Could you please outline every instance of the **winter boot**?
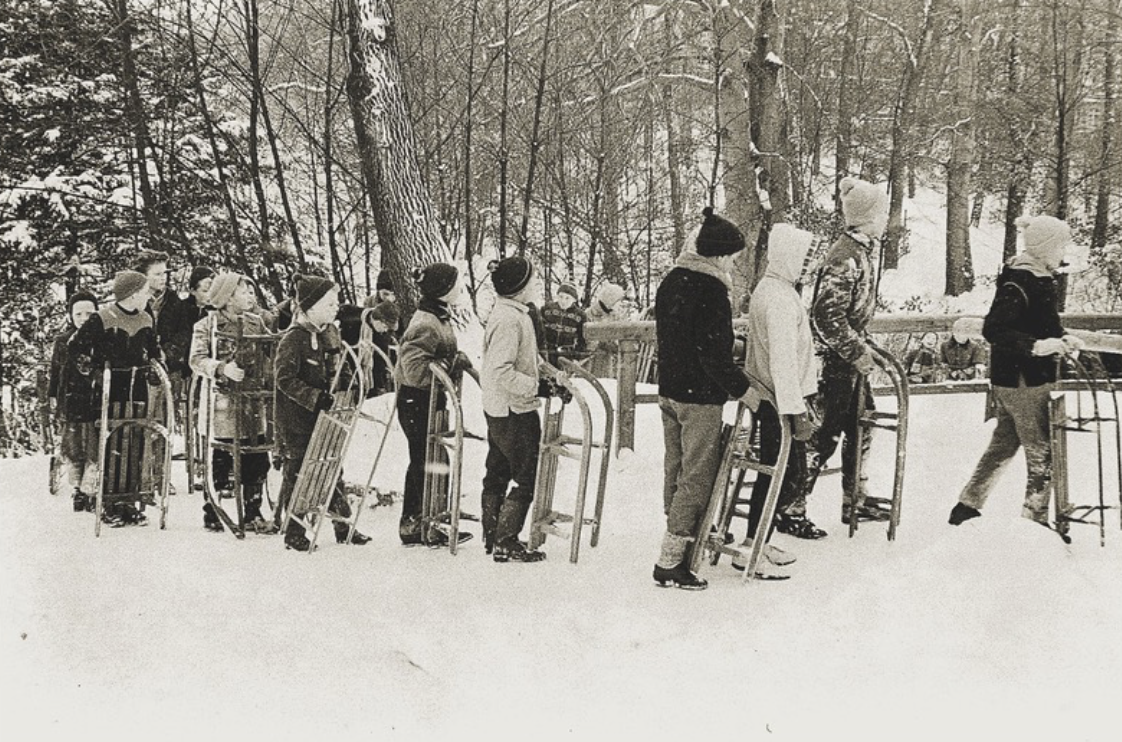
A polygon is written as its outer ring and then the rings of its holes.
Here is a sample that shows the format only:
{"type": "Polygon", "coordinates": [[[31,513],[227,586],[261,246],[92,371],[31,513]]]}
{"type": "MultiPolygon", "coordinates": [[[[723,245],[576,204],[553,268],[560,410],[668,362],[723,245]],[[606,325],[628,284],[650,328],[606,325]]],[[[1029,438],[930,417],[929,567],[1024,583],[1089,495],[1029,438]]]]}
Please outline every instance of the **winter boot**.
{"type": "MultiPolygon", "coordinates": [[[[857,506],[856,511],[858,522],[881,522],[889,520],[891,516],[890,510],[886,510],[863,503],[857,506]]],[[[851,516],[853,509],[849,503],[843,504],[841,519],[843,524],[849,525],[851,516]]]]}
{"type": "Polygon", "coordinates": [[[827,532],[819,528],[804,515],[798,515],[776,514],[775,519],[775,529],[779,532],[798,538],[808,540],[817,540],[827,536],[827,532]]]}
{"type": "Polygon", "coordinates": [[[296,519],[290,520],[285,532],[284,540],[286,548],[304,552],[308,551],[311,547],[310,540],[306,537],[304,528],[296,519]]]}
{"type": "Polygon", "coordinates": [[[422,543],[422,536],[421,519],[417,516],[403,515],[399,525],[399,536],[403,545],[408,546],[414,546],[422,543]]]}
{"type": "Polygon", "coordinates": [[[521,541],[515,539],[497,543],[494,545],[492,557],[494,562],[503,563],[512,561],[530,563],[546,560],[546,553],[536,550],[531,550],[521,541]]]}
{"type": "Polygon", "coordinates": [[[74,512],[82,512],[88,510],[88,505],[89,497],[79,489],[75,489],[72,497],[73,501],[72,503],[74,512]]]}
{"type": "MultiPolygon", "coordinates": [[[[798,560],[796,556],[771,544],[766,544],[761,555],[763,560],[777,566],[787,566],[798,560]]],[[[749,555],[753,547],[753,539],[745,539],[740,546],[740,550],[732,559],[732,567],[740,572],[746,569],[749,555]]]]}
{"type": "Polygon", "coordinates": [[[535,550],[529,550],[517,539],[522,530],[532,502],[508,497],[502,502],[496,524],[493,557],[496,562],[517,561],[540,561],[545,555],[535,550]]]}
{"type": "Polygon", "coordinates": [[[495,541],[495,533],[502,504],[504,499],[502,495],[492,495],[484,494],[481,499],[482,503],[481,521],[486,555],[492,554],[495,541]]]}
{"type": "Polygon", "coordinates": [[[224,527],[217,514],[213,506],[209,501],[203,504],[204,518],[204,528],[209,531],[216,532],[220,532],[224,531],[224,527]]]}
{"type": "MultiPolygon", "coordinates": [[[[347,538],[350,527],[349,523],[335,522],[334,527],[336,542],[340,544],[347,544],[347,538]]],[[[360,546],[365,545],[371,541],[371,538],[355,530],[351,537],[350,544],[360,546]]]]}
{"type": "Polygon", "coordinates": [[[706,580],[700,578],[690,571],[688,561],[687,551],[690,542],[690,538],[666,532],[663,539],[660,556],[654,568],[653,577],[658,586],[665,587],[673,585],[682,589],[693,590],[702,590],[707,588],[708,584],[706,580]]]}
{"type": "Polygon", "coordinates": [[[261,484],[247,484],[244,491],[246,498],[244,516],[244,527],[246,531],[251,531],[261,535],[272,535],[277,533],[279,529],[272,523],[265,520],[261,512],[261,484]]]}
{"type": "Polygon", "coordinates": [[[948,523],[952,525],[957,526],[968,520],[982,516],[981,512],[974,508],[959,501],[953,508],[949,517],[948,523]]]}

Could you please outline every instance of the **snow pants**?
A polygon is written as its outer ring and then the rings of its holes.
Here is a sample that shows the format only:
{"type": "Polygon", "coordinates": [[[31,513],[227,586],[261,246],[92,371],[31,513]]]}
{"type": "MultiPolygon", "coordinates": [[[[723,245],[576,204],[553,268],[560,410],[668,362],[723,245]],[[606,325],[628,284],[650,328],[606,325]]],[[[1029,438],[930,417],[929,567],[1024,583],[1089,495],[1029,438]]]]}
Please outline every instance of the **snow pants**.
{"type": "MultiPolygon", "coordinates": [[[[784,512],[801,492],[806,477],[807,457],[807,442],[792,439],[791,446],[775,513],[784,512]]],[[[781,427],[778,413],[773,405],[766,400],[762,400],[755,415],[759,441],[761,463],[773,465],[777,462],[781,445],[781,427]]],[[[768,492],[772,479],[770,475],[759,473],[753,485],[750,503],[747,537],[751,539],[756,535],[768,492]]],[[[768,527],[767,536],[769,540],[774,526],[774,520],[768,527]]]]}
{"type": "Polygon", "coordinates": [[[1054,385],[1046,384],[1041,386],[993,387],[996,404],[997,424],[989,444],[959,498],[960,502],[981,511],[993,486],[1020,447],[1024,446],[1027,469],[1027,478],[1022,516],[1045,524],[1048,519],[1049,497],[1051,490],[1052,469],[1048,403],[1054,385]]]}
{"type": "Polygon", "coordinates": [[[722,405],[688,404],[660,396],[659,405],[661,410],[664,435],[664,511],[667,517],[667,532],[682,537],[694,537],[712,494],[721,459],[722,405]]]}
{"type": "MultiPolygon", "coordinates": [[[[842,443],[842,472],[843,504],[848,505],[856,491],[865,489],[865,476],[858,482],[857,455],[858,420],[865,412],[875,409],[868,379],[857,371],[854,366],[833,355],[828,355],[824,361],[816,399],[820,424],[808,442],[806,458],[806,474],[804,482],[783,512],[792,516],[806,516],[806,498],[813,490],[819,475],[835,452],[843,435],[845,439],[842,443]],[[865,387],[865,409],[858,409],[859,384],[865,387]]],[[[872,436],[864,436],[863,456],[867,459],[872,436]]]]}

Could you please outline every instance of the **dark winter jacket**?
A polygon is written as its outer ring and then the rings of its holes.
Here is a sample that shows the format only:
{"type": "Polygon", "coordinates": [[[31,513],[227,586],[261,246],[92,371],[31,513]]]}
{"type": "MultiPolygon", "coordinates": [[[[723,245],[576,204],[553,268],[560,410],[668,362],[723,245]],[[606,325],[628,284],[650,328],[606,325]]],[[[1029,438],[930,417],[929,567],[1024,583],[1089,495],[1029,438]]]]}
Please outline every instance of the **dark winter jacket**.
{"type": "Polygon", "coordinates": [[[575,303],[568,309],[564,309],[556,302],[547,302],[541,310],[545,348],[556,357],[582,352],[585,348],[585,340],[583,334],[583,327],[587,319],[583,310],[575,303]]]}
{"type": "Polygon", "coordinates": [[[151,314],[141,311],[128,313],[115,303],[101,309],[87,320],[75,333],[68,344],[67,367],[63,374],[65,403],[71,422],[85,422],[99,419],[101,403],[101,382],[103,370],[107,363],[114,369],[138,369],[136,374],[114,373],[110,394],[110,401],[147,401],[147,373],[152,362],[163,361],[151,314]]]}
{"type": "Polygon", "coordinates": [[[876,299],[876,281],[872,258],[877,241],[850,229],[831,246],[818,273],[810,315],[813,332],[821,353],[835,355],[852,365],[867,351],[865,330],[875,311],[876,299]]]}
{"type": "Polygon", "coordinates": [[[435,361],[444,365],[447,370],[452,371],[457,358],[458,344],[451,325],[451,318],[446,305],[437,301],[423,300],[412,317],[399,346],[397,362],[394,371],[394,379],[397,384],[427,390],[431,383],[430,363],[435,361]]]}
{"type": "Polygon", "coordinates": [[[77,330],[71,326],[54,338],[48,382],[48,397],[56,400],[56,420],[65,422],[69,421],[66,410],[67,406],[66,381],[68,350],[68,342],[77,330]]]}
{"type": "Polygon", "coordinates": [[[286,458],[298,458],[304,455],[318,416],[315,406],[321,392],[329,392],[342,355],[342,339],[333,323],[319,330],[299,321],[289,328],[279,342],[274,363],[276,378],[275,430],[278,451],[286,458]]]}
{"type": "Polygon", "coordinates": [[[909,379],[915,383],[933,383],[936,379],[936,370],[938,366],[936,351],[930,348],[922,347],[910,351],[905,357],[904,366],[909,379]]]}
{"type": "Polygon", "coordinates": [[[192,314],[181,298],[169,287],[158,297],[154,297],[148,307],[153,317],[160,346],[163,352],[169,375],[190,376],[189,357],[193,328],[192,314]]]}
{"type": "Polygon", "coordinates": [[[189,294],[183,301],[184,313],[191,327],[194,328],[195,324],[210,312],[212,308],[206,305],[202,306],[199,305],[195,295],[189,294]]]}
{"type": "Polygon", "coordinates": [[[661,283],[657,292],[655,308],[658,349],[659,395],[681,402],[695,404],[723,404],[731,397],[740,397],[749,389],[747,374],[733,361],[734,338],[728,285],[712,262],[691,252],[683,252],[675,267],[661,283]]]}
{"type": "Polygon", "coordinates": [[[990,377],[993,386],[1017,387],[1022,377],[1026,386],[1038,386],[1055,381],[1057,372],[1055,356],[1032,356],[1032,350],[1036,340],[1061,337],[1065,334],[1059,318],[1057,286],[1053,276],[1038,275],[1029,270],[1006,266],[998,278],[995,297],[983,324],[983,335],[992,346],[990,377]]]}

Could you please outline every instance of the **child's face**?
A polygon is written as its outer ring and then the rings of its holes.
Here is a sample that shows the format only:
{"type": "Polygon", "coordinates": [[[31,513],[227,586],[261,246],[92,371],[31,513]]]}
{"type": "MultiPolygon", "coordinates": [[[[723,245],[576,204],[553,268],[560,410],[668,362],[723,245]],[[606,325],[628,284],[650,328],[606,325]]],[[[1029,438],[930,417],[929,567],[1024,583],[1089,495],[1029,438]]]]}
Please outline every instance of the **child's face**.
{"type": "Polygon", "coordinates": [[[96,311],[95,305],[89,301],[77,301],[71,309],[71,319],[74,327],[78,328],[82,327],[85,323],[96,311]]]}
{"type": "Polygon", "coordinates": [[[388,332],[389,328],[388,324],[381,320],[376,319],[372,319],[370,322],[372,328],[375,333],[382,334],[388,332]]]}
{"type": "Polygon", "coordinates": [[[145,309],[151,296],[147,290],[142,289],[131,295],[122,301],[118,302],[126,311],[139,311],[145,309]]]}
{"type": "Polygon", "coordinates": [[[252,286],[247,281],[240,281],[229,303],[229,307],[234,313],[239,314],[249,311],[255,306],[255,297],[252,286]]]}
{"type": "Polygon", "coordinates": [[[567,293],[561,293],[557,295],[557,303],[562,309],[567,310],[575,303],[575,299],[567,293]]]}
{"type": "Polygon", "coordinates": [[[923,336],[921,342],[923,347],[929,349],[933,349],[936,344],[936,337],[933,333],[928,333],[923,336]]]}
{"type": "Polygon", "coordinates": [[[320,326],[328,324],[338,315],[339,307],[339,296],[337,288],[332,288],[314,305],[306,312],[308,319],[313,325],[320,326]]]}
{"type": "Polygon", "coordinates": [[[377,292],[378,300],[381,302],[392,302],[396,301],[396,295],[393,290],[385,289],[379,289],[377,292]]]}
{"type": "Polygon", "coordinates": [[[207,301],[211,287],[213,283],[213,277],[208,277],[200,281],[192,292],[201,305],[207,301]]]}
{"type": "Polygon", "coordinates": [[[453,287],[449,292],[440,298],[441,301],[449,305],[453,305],[458,301],[462,294],[463,286],[461,279],[458,276],[453,287]]]}
{"type": "Polygon", "coordinates": [[[150,292],[154,295],[161,293],[166,288],[167,282],[167,264],[161,262],[150,265],[145,274],[148,279],[148,287],[150,292]]]}

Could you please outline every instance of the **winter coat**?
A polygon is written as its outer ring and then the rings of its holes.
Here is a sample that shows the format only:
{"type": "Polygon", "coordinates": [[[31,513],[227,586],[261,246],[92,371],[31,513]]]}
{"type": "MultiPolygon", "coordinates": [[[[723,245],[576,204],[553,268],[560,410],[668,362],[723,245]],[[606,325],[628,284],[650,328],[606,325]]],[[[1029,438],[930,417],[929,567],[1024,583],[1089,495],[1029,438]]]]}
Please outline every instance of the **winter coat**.
{"type": "Polygon", "coordinates": [[[733,343],[732,314],[729,296],[730,278],[718,270],[712,261],[690,251],[681,253],[675,266],[660,284],[656,295],[655,310],[658,351],[659,395],[681,402],[693,404],[723,404],[731,397],[741,397],[750,385],[744,372],[733,360],[733,343]]]}
{"type": "Polygon", "coordinates": [[[574,303],[569,309],[563,309],[556,301],[545,303],[541,311],[545,349],[563,357],[569,353],[584,351],[585,346],[583,327],[587,319],[583,310],[574,303]]]}
{"type": "Polygon", "coordinates": [[[70,422],[67,412],[67,399],[68,399],[66,378],[69,349],[68,343],[77,330],[72,325],[54,338],[48,382],[48,397],[56,400],[55,416],[57,421],[70,422]]]}
{"type": "MultiPolygon", "coordinates": [[[[230,383],[221,371],[224,364],[235,359],[237,348],[235,342],[227,337],[216,338],[216,350],[212,353],[212,332],[236,333],[239,318],[224,311],[215,311],[199,320],[195,325],[190,350],[190,370],[215,382],[211,387],[214,398],[214,417],[212,428],[214,437],[227,439],[255,437],[266,432],[266,408],[260,401],[254,404],[255,410],[247,410],[240,426],[233,413],[234,403],[225,391],[230,383]],[[238,429],[248,426],[252,419],[255,430],[238,429]]],[[[243,335],[265,335],[269,333],[264,321],[257,315],[248,312],[241,315],[243,335]]],[[[250,375],[254,369],[244,369],[250,375]]]]}
{"type": "Polygon", "coordinates": [[[769,248],[766,272],[751,295],[748,316],[747,360],[746,370],[754,388],[763,392],[763,396],[771,401],[780,414],[793,415],[807,412],[805,398],[817,391],[817,378],[813,339],[808,316],[796,287],[810,244],[773,241],[769,248]]]}
{"type": "Polygon", "coordinates": [[[457,340],[452,328],[450,315],[446,305],[435,301],[423,300],[413,315],[399,346],[397,362],[394,371],[394,380],[399,385],[429,390],[432,375],[428,365],[433,362],[441,363],[449,372],[453,369],[458,351],[457,340]]]}
{"type": "Polygon", "coordinates": [[[940,350],[940,361],[948,370],[953,377],[956,371],[960,374],[958,378],[971,379],[975,377],[976,367],[986,363],[986,356],[985,349],[980,343],[969,339],[964,343],[960,343],[952,337],[942,343],[940,350]]]}
{"type": "Polygon", "coordinates": [[[114,374],[110,392],[110,401],[147,401],[147,372],[152,361],[163,361],[151,314],[143,311],[127,312],[115,303],[101,309],[90,317],[75,333],[68,344],[67,367],[63,376],[68,414],[72,422],[88,422],[100,419],[102,372],[107,362],[114,369],[139,368],[138,374],[131,375],[120,373],[114,374]]]}
{"type": "Polygon", "coordinates": [[[810,316],[815,338],[822,352],[834,355],[853,365],[867,350],[865,330],[875,311],[876,299],[876,282],[872,256],[877,246],[877,240],[850,229],[831,246],[818,273],[810,316]]]}
{"type": "Polygon", "coordinates": [[[934,349],[923,347],[911,350],[905,357],[904,366],[906,374],[913,383],[932,383],[936,381],[935,375],[938,364],[938,358],[934,349]]]}
{"type": "Polygon", "coordinates": [[[156,332],[162,349],[169,374],[189,377],[189,356],[194,324],[191,313],[185,303],[170,287],[150,302],[149,309],[154,319],[156,332]]]}
{"type": "Polygon", "coordinates": [[[298,458],[304,456],[319,413],[315,409],[320,392],[329,392],[342,354],[342,341],[335,326],[330,324],[322,328],[316,328],[298,320],[285,333],[279,342],[274,363],[276,379],[275,428],[278,451],[286,458],[298,458]]]}
{"type": "Polygon", "coordinates": [[[538,370],[539,360],[537,341],[527,305],[499,296],[488,319],[484,337],[482,365],[480,372],[484,413],[492,417],[506,417],[511,413],[524,413],[538,410],[539,405],[537,395],[539,380],[538,370]]]}
{"type": "Polygon", "coordinates": [[[1036,340],[1062,337],[1065,333],[1059,319],[1057,290],[1055,278],[1048,272],[1009,265],[999,275],[994,300],[983,324],[983,335],[991,345],[990,380],[994,386],[1017,387],[1022,378],[1026,386],[1038,386],[1056,381],[1056,359],[1052,356],[1033,356],[1032,350],[1036,340]]]}

